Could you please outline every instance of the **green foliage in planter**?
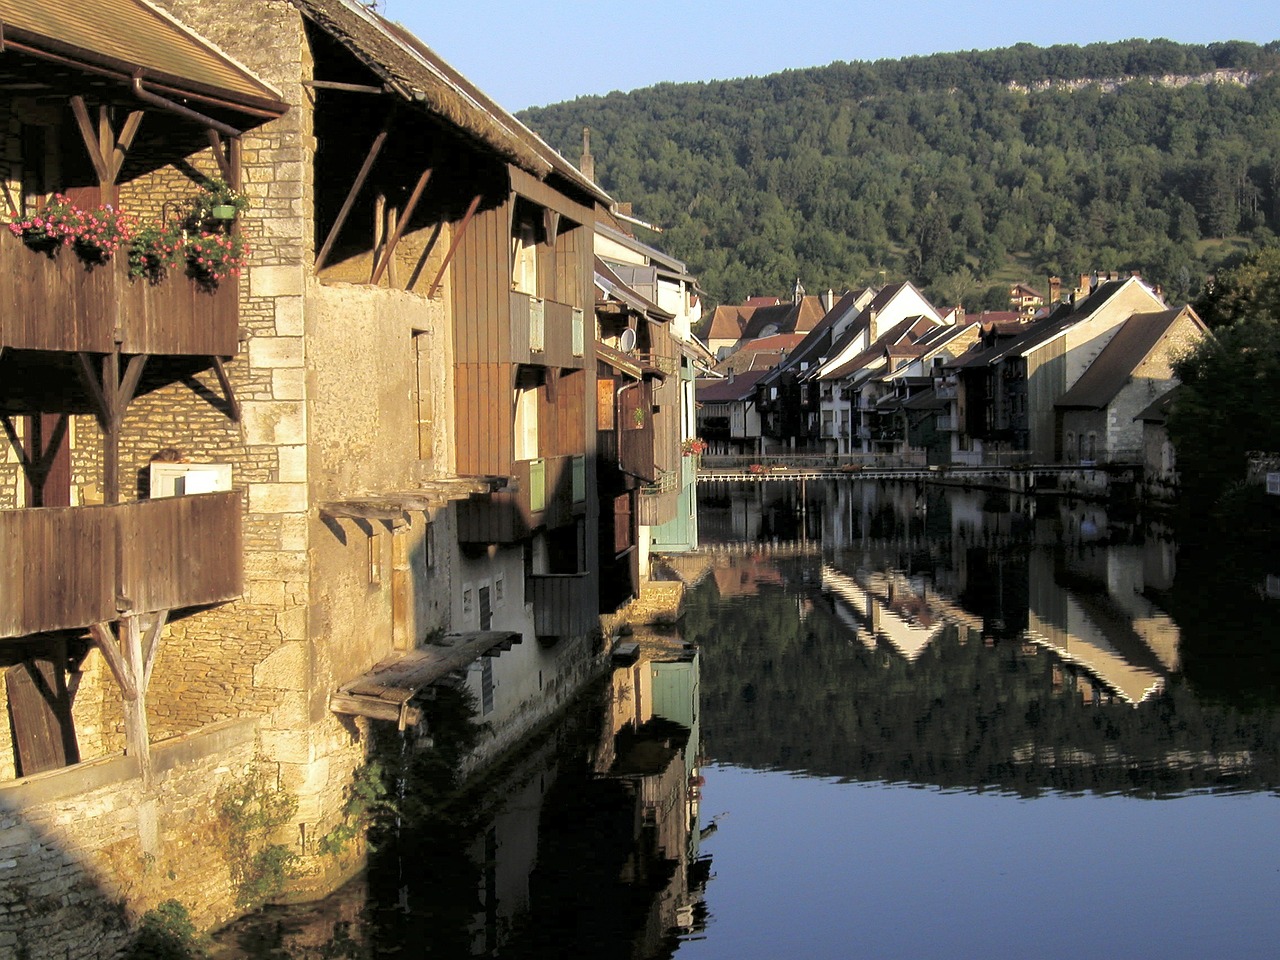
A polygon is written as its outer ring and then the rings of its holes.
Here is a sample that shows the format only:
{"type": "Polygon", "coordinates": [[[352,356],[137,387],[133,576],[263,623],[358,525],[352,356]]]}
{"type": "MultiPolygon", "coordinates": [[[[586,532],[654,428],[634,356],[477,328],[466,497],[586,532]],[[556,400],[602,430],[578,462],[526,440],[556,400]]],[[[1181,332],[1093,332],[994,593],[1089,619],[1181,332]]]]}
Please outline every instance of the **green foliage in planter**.
{"type": "Polygon", "coordinates": [[[202,191],[194,197],[190,204],[188,216],[189,225],[194,229],[200,229],[209,223],[223,219],[214,215],[214,208],[224,206],[233,208],[237,217],[248,209],[249,203],[247,196],[241,192],[234,189],[222,179],[214,177],[206,182],[202,191]]]}

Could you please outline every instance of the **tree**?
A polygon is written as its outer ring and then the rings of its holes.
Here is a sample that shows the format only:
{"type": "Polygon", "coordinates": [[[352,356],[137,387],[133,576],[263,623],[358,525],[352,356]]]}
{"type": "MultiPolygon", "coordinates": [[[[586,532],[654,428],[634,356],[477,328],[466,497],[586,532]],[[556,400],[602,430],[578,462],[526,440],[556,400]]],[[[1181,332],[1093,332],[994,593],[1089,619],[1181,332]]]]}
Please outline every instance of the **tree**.
{"type": "Polygon", "coordinates": [[[1280,424],[1273,414],[1280,404],[1280,321],[1266,314],[1250,315],[1206,338],[1193,351],[1175,362],[1175,373],[1183,384],[1168,418],[1168,429],[1176,451],[1185,500],[1192,505],[1214,505],[1245,479],[1248,451],[1280,451],[1280,424]]]}
{"type": "Polygon", "coordinates": [[[1280,323],[1280,245],[1265,248],[1233,268],[1221,271],[1205,290],[1194,306],[1202,319],[1212,328],[1225,326],[1247,317],[1267,318],[1280,323]]]}

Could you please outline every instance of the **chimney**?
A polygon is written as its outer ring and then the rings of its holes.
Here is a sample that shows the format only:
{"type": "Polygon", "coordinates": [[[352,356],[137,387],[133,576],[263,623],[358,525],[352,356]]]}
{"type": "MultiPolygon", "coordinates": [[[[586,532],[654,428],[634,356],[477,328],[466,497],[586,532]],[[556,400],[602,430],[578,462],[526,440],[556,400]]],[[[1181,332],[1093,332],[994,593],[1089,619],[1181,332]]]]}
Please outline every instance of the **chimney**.
{"type": "Polygon", "coordinates": [[[797,278],[793,294],[793,302],[797,305],[801,303],[805,295],[805,289],[803,286],[799,277],[797,278]]]}
{"type": "Polygon", "coordinates": [[[582,149],[582,153],[579,165],[580,171],[590,180],[594,182],[595,178],[594,167],[594,158],[590,151],[590,132],[589,127],[584,126],[582,133],[583,140],[582,149]]]}
{"type": "Polygon", "coordinates": [[[834,304],[834,290],[829,287],[825,294],[822,295],[821,300],[824,312],[830,312],[834,304]]]}
{"type": "Polygon", "coordinates": [[[867,310],[868,320],[868,343],[874,342],[878,338],[877,327],[878,309],[870,305],[867,310]]]}
{"type": "Polygon", "coordinates": [[[1050,306],[1059,302],[1061,295],[1061,278],[1057,276],[1051,276],[1048,278],[1049,290],[1049,295],[1048,302],[1050,306]]]}

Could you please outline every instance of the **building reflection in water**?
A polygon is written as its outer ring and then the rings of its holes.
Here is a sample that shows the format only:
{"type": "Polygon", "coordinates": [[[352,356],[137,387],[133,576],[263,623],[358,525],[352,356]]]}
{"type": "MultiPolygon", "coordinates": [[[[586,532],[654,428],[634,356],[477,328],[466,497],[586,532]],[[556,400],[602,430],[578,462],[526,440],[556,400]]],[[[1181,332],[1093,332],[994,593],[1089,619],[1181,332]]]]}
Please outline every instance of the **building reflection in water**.
{"type": "Polygon", "coordinates": [[[706,923],[703,896],[711,862],[700,854],[699,653],[676,634],[638,633],[623,647],[608,677],[567,716],[475,792],[433,813],[375,855],[368,873],[318,904],[269,909],[232,926],[217,936],[213,957],[362,958],[411,947],[422,956],[558,957],[567,955],[651,958],[672,956],[682,938],[698,933],[706,923]]]}
{"type": "MultiPolygon", "coordinates": [[[[854,779],[900,781],[979,790],[994,788],[1032,794],[1049,789],[1167,795],[1189,789],[1250,789],[1274,785],[1280,778],[1280,733],[1274,709],[1243,714],[1237,704],[1199,697],[1194,677],[1184,674],[1184,648],[1202,651],[1220,641],[1199,615],[1188,637],[1169,610],[1188,610],[1197,590],[1176,578],[1176,545],[1162,531],[1115,520],[1102,506],[1076,501],[908,485],[835,482],[810,485],[806,498],[770,483],[711,489],[701,510],[704,544],[723,534],[715,563],[691,593],[685,631],[703,650],[707,680],[704,696],[706,751],[715,761],[854,779]],[[754,542],[736,539],[742,530],[755,531],[754,542]]],[[[1250,586],[1240,596],[1240,606],[1264,602],[1250,586]]],[[[1219,616],[1222,637],[1232,634],[1229,617],[1219,616]]]]}

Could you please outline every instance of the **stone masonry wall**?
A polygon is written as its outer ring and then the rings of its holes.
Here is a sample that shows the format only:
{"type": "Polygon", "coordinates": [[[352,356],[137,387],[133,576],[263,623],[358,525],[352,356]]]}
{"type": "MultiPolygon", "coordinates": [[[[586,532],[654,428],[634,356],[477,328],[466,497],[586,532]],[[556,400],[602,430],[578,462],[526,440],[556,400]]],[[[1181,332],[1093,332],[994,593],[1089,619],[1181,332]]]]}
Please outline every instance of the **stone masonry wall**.
{"type": "MultiPolygon", "coordinates": [[[[101,960],[115,956],[127,941],[129,926],[141,913],[174,896],[184,901],[200,926],[213,926],[234,916],[236,910],[225,845],[215,838],[226,833],[219,819],[219,791],[243,776],[255,760],[252,725],[241,722],[210,729],[196,736],[157,747],[155,751],[156,790],[144,795],[135,765],[124,757],[95,762],[0,786],[0,956],[46,960],[101,960]]],[[[262,771],[270,781],[275,772],[268,764],[262,771]]]]}

